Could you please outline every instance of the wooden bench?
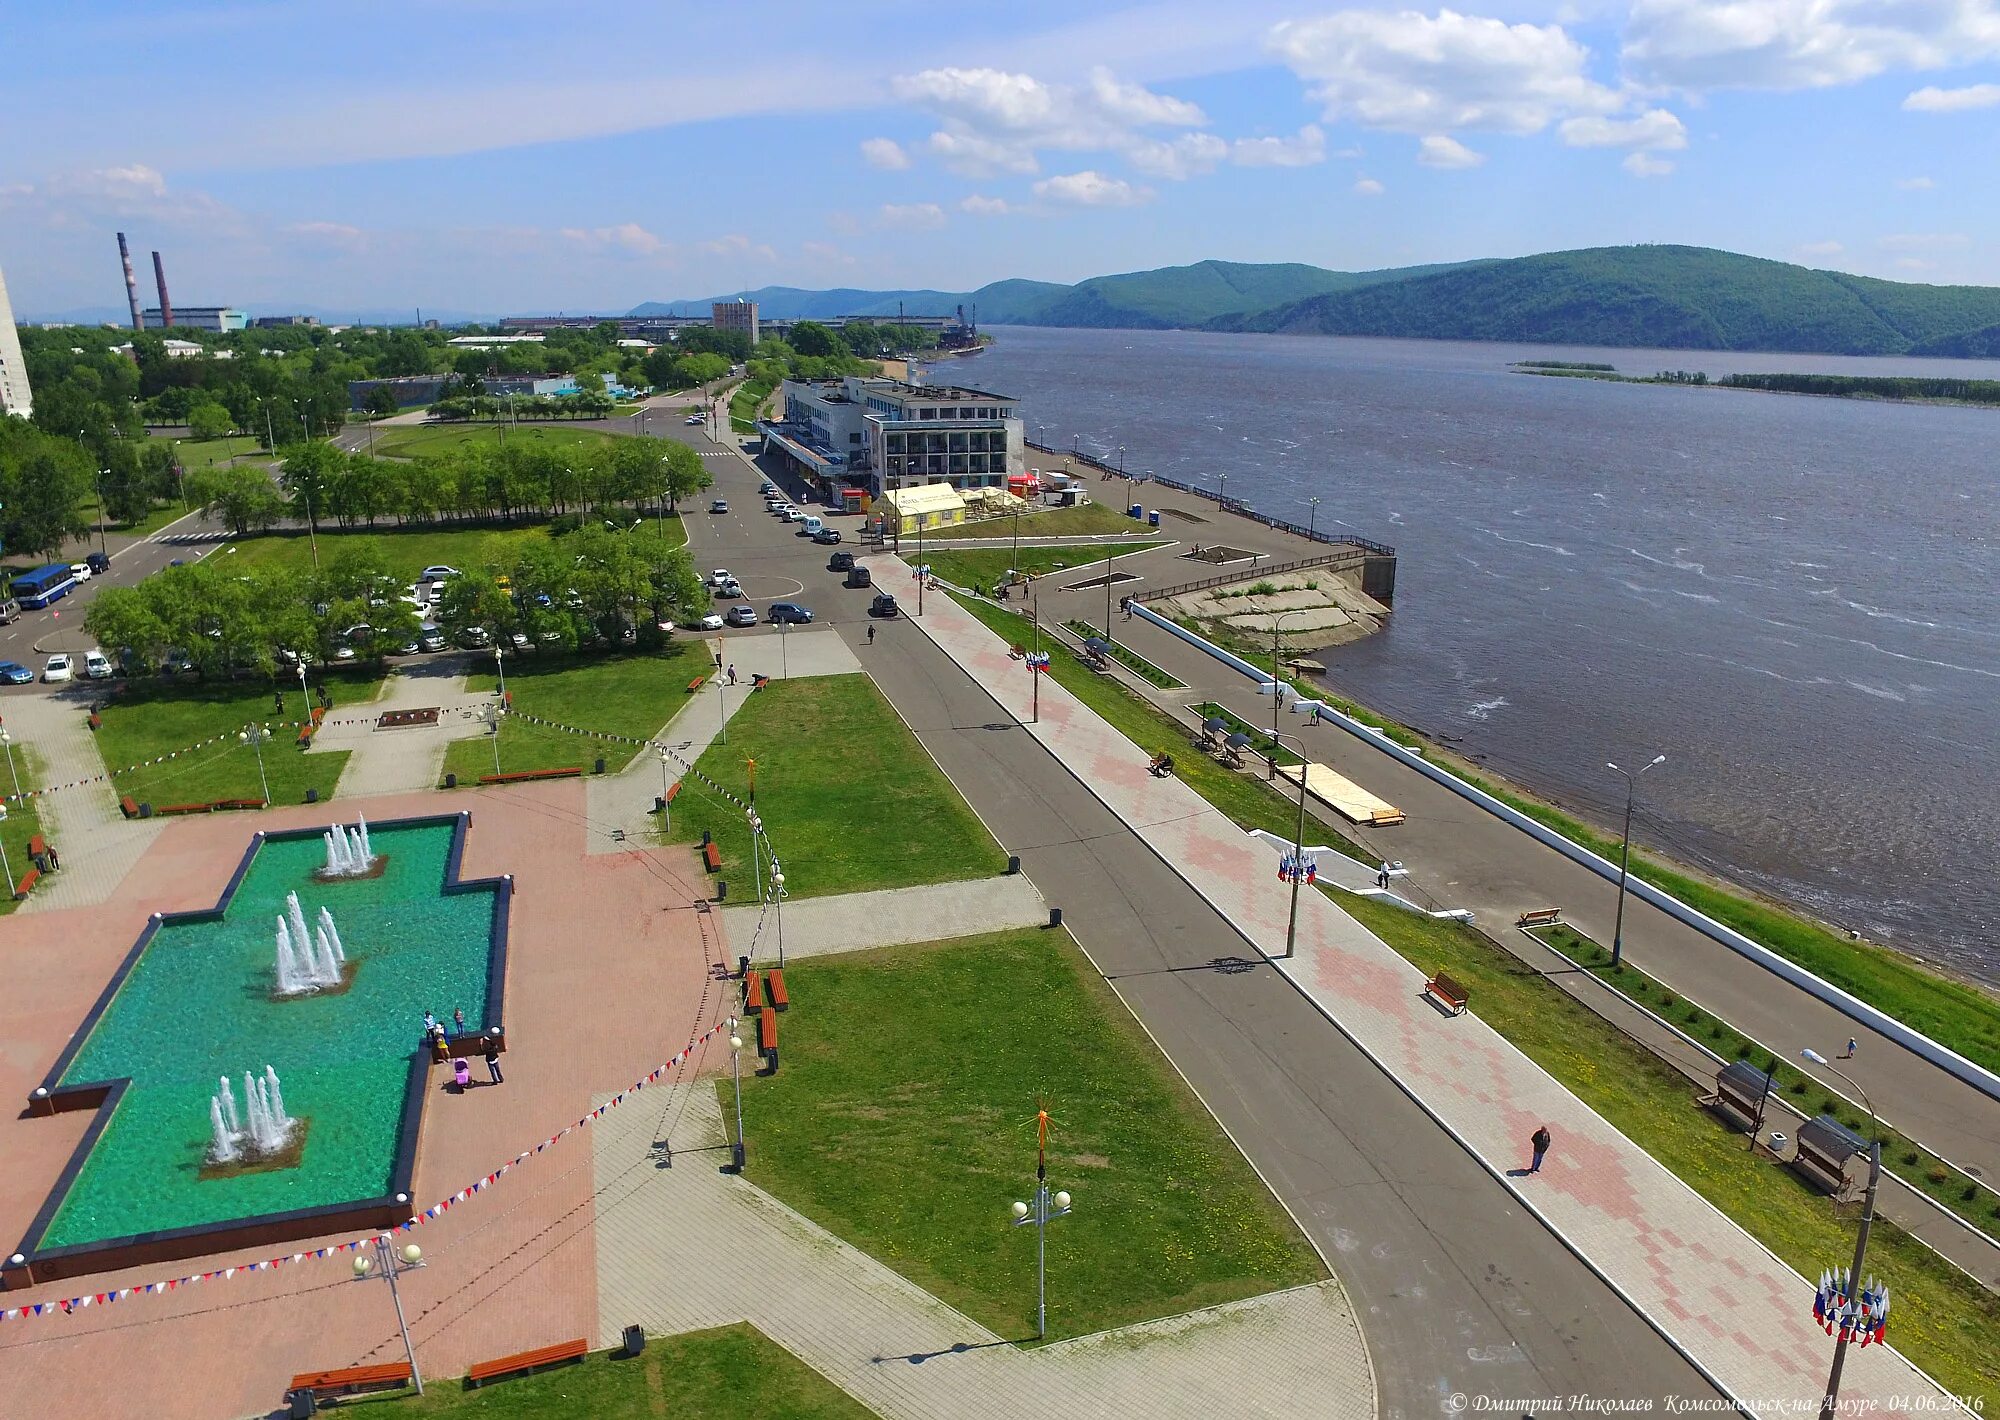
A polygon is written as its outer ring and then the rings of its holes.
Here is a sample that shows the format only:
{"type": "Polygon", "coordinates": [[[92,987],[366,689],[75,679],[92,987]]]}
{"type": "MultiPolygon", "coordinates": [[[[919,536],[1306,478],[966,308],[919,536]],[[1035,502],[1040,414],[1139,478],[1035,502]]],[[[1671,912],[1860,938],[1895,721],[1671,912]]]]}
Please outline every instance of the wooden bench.
{"type": "Polygon", "coordinates": [[[721,868],[721,860],[718,846],[715,842],[711,841],[702,846],[702,851],[707,870],[711,873],[719,872],[721,868]]]}
{"type": "Polygon", "coordinates": [[[215,810],[242,810],[261,809],[266,806],[265,801],[261,799],[239,798],[214,801],[211,807],[215,810]]]}
{"type": "Polygon", "coordinates": [[[30,867],[17,881],[14,896],[17,901],[26,899],[31,889],[42,874],[39,869],[30,867]]]}
{"type": "Polygon", "coordinates": [[[38,859],[48,852],[45,836],[38,833],[30,837],[27,846],[30,859],[38,859]]]}
{"type": "Polygon", "coordinates": [[[686,689],[687,693],[691,695],[699,690],[705,682],[708,677],[704,674],[693,678],[689,683],[686,689]]]}
{"type": "Polygon", "coordinates": [[[409,1362],[394,1363],[296,1374],[292,1377],[286,1394],[310,1393],[317,1399],[324,1396],[357,1394],[364,1391],[395,1388],[408,1385],[413,1377],[409,1362]]]}
{"type": "Polygon", "coordinates": [[[780,1012],[788,1010],[789,1002],[783,976],[782,969],[773,969],[765,973],[765,985],[771,1007],[780,1012]]]}
{"type": "Polygon", "coordinates": [[[746,1014],[760,1012],[764,1004],[763,974],[754,970],[745,972],[742,983],[743,997],[743,1009],[746,1014]]]}
{"type": "Polygon", "coordinates": [[[131,796],[127,795],[121,798],[120,805],[121,811],[126,819],[136,819],[139,815],[139,806],[131,796]]]}
{"type": "Polygon", "coordinates": [[[758,1029],[758,1051],[765,1056],[771,1068],[775,1070],[778,1045],[778,1028],[776,1012],[766,1011],[760,1014],[758,1029]]]}
{"type": "Polygon", "coordinates": [[[155,809],[157,814],[169,816],[211,812],[212,807],[208,802],[168,805],[155,809]]]}
{"type": "Polygon", "coordinates": [[[482,784],[498,784],[568,777],[580,777],[584,771],[580,766],[539,770],[510,772],[479,776],[478,782],[482,784]]]}
{"type": "Polygon", "coordinates": [[[1562,919],[1562,912],[1560,908],[1545,908],[1522,913],[1517,919],[1517,926],[1524,929],[1549,926],[1560,923],[1562,919]]]}
{"type": "Polygon", "coordinates": [[[467,1388],[475,1388],[494,1379],[528,1373],[556,1365],[583,1361],[588,1353],[588,1343],[583,1337],[477,1364],[468,1371],[466,1381],[467,1388]]]}
{"type": "Polygon", "coordinates": [[[1469,996],[1465,989],[1444,973],[1439,972],[1425,982],[1424,992],[1446,1006],[1453,1015],[1463,1014],[1469,1005],[1469,996]]]}
{"type": "Polygon", "coordinates": [[[663,797],[667,803],[671,804],[678,796],[682,789],[682,781],[674,781],[669,787],[663,797]]]}

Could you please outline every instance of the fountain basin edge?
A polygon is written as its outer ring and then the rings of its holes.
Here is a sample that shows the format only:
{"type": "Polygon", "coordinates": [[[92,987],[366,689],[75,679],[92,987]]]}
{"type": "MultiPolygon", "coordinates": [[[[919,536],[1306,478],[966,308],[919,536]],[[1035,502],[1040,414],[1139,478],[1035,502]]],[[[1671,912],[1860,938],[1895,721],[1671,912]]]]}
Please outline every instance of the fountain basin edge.
{"type": "MultiPolygon", "coordinates": [[[[0,1290],[12,1290],[70,1277],[364,1229],[381,1230],[399,1226],[413,1217],[413,1179],[432,1059],[428,1048],[411,1049],[389,1186],[382,1196],[38,1249],[131,1082],[128,1077],[61,1085],[60,1080],[163,925],[221,921],[264,843],[320,837],[323,827],[255,833],[215,906],[172,914],[153,914],[27,1105],[26,1115],[41,1116],[86,1109],[97,1112],[13,1254],[23,1255],[23,1263],[0,1266],[0,1290]]],[[[372,826],[386,829],[452,826],[440,895],[492,892],[493,905],[488,937],[486,1017],[489,1026],[505,1026],[504,997],[512,875],[467,880],[460,877],[470,812],[391,819],[372,826]]]]}

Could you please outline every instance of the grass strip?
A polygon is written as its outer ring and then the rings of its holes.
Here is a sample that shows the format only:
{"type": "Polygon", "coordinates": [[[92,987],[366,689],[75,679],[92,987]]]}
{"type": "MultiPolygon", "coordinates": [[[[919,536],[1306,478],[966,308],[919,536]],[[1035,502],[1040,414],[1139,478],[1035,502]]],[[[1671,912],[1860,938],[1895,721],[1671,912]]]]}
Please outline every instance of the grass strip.
{"type": "MultiPolygon", "coordinates": [[[[0,848],[4,848],[6,868],[15,884],[33,865],[28,850],[29,840],[42,832],[38,798],[10,798],[5,805],[6,817],[0,824],[0,848]]],[[[29,745],[16,743],[11,748],[12,767],[8,778],[0,783],[0,790],[11,796],[18,791],[31,791],[41,786],[43,779],[39,757],[29,745]]],[[[0,898],[0,915],[11,913],[19,907],[11,892],[0,898]]],[[[58,843],[54,846],[59,854],[70,845],[58,843]]]]}
{"type": "MultiPolygon", "coordinates": [[[[464,571],[510,572],[531,546],[548,543],[552,535],[546,524],[509,526],[433,527],[388,527],[373,529],[322,528],[317,535],[317,556],[323,566],[347,551],[357,551],[381,563],[387,570],[413,581],[424,567],[443,564],[464,571]]],[[[314,542],[302,528],[236,540],[210,556],[234,573],[277,566],[308,573],[314,565],[314,542]]],[[[646,554],[673,550],[685,544],[685,531],[676,515],[662,519],[649,515],[625,534],[646,554]]]]}
{"type": "Polygon", "coordinates": [[[1070,630],[1086,639],[1098,637],[1107,641],[1110,656],[1150,683],[1161,689],[1186,689],[1184,684],[1145,658],[1086,621],[1074,619],[1064,623],[1070,630]]]}
{"type": "MultiPolygon", "coordinates": [[[[1852,1258],[1854,1223],[1834,1218],[1827,1202],[1794,1174],[1744,1150],[1743,1141],[1710,1112],[1691,1107],[1688,1084],[1680,1073],[1471,928],[1321,885],[1328,897],[1427,975],[1442,969],[1471,991],[1474,1012],[1641,1147],[1805,1277],[1852,1258]]],[[[2000,1386],[2000,1353],[1990,1343],[2000,1316],[2000,1296],[1981,1287],[1934,1252],[1878,1218],[1871,1239],[1871,1268],[1897,1288],[1891,1342],[1953,1393],[1991,1398],[2000,1386]]],[[[1237,774],[1210,775],[1193,755],[1179,776],[1240,826],[1289,834],[1291,805],[1260,780],[1237,774]]],[[[1142,747],[1152,740],[1133,734],[1129,705],[1159,715],[1126,692],[1083,670],[1074,684],[1063,678],[1063,656],[1054,656],[1051,671],[1084,702],[1142,747]]],[[[1010,614],[968,600],[968,609],[1011,643],[1026,626],[1010,614]]]]}
{"type": "Polygon", "coordinates": [[[643,1353],[631,1359],[617,1352],[595,1352],[579,1364],[494,1383],[474,1390],[432,1380],[425,1394],[362,1398],[344,1403],[340,1409],[364,1406],[390,1420],[536,1420],[577,1417],[593,1420],[651,1420],[662,1416],[734,1414],[766,1420],[866,1420],[875,1414],[747,1322],[710,1330],[648,1339],[643,1353]]]}
{"type": "MultiPolygon", "coordinates": [[[[526,715],[615,736],[645,739],[655,735],[678,708],[687,681],[705,668],[705,649],[694,641],[673,641],[656,654],[608,654],[585,659],[549,657],[545,652],[507,657],[506,685],[516,714],[503,719],[500,731],[501,769],[507,773],[567,767],[590,768],[600,756],[614,772],[629,764],[642,747],[532,723],[526,715]]],[[[441,773],[455,773],[462,785],[494,772],[492,735],[483,733],[449,743],[441,773]]],[[[498,689],[497,676],[488,667],[467,677],[468,690],[490,695],[498,689]]]]}
{"type": "MultiPolygon", "coordinates": [[[[712,743],[696,762],[700,771],[743,799],[752,798],[750,761],[755,761],[755,802],[769,838],[784,856],[787,896],[794,898],[914,886],[992,876],[1004,871],[1007,857],[869,678],[857,674],[772,681],[758,692],[742,686],[725,694],[748,697],[728,722],[727,743],[712,743]]],[[[739,896],[756,897],[745,813],[690,777],[674,806],[670,842],[698,843],[708,830],[720,847],[723,877],[733,883],[739,896]]],[[[692,713],[716,713],[704,705],[692,713]]]]}
{"type": "Polygon", "coordinates": [[[390,457],[408,457],[437,455],[475,445],[517,442],[566,449],[605,443],[617,436],[599,430],[539,424],[517,424],[506,422],[452,422],[380,428],[373,437],[373,453],[390,457]]]}
{"type": "Polygon", "coordinates": [[[1012,516],[925,530],[925,541],[967,538],[1087,536],[1099,535],[1160,536],[1158,532],[1129,517],[1123,509],[1095,502],[1020,515],[1018,531],[1012,516]]]}
{"type": "MultiPolygon", "coordinates": [[[[1666,1020],[1727,1060],[1747,1060],[1758,1069],[1774,1071],[1773,1089],[1806,1115],[1831,1114],[1847,1127],[1865,1135],[1866,1119],[1860,1108],[1712,1013],[1676,994],[1626,961],[1613,966],[1610,951],[1565,922],[1529,933],[1637,1004],[1666,1020]]],[[[2000,1225],[2000,1195],[1891,1128],[1882,1134],[1884,1166],[1942,1207],[1992,1234],[2000,1225]]]]}
{"type": "MultiPolygon", "coordinates": [[[[1827,927],[1799,916],[1774,903],[1720,886],[1634,846],[1631,871],[1653,886],[1990,1070],[2000,1071],[2000,1002],[1976,987],[1935,974],[1888,948],[1849,940],[1827,927]]],[[[1585,848],[1615,862],[1620,839],[1511,787],[1490,782],[1459,762],[1447,766],[1459,778],[1585,848]]],[[[1322,699],[1340,711],[1435,759],[1437,752],[1409,730],[1328,691],[1322,683],[1306,682],[1288,673],[1283,677],[1305,697],[1322,699]]],[[[1271,665],[1270,652],[1210,635],[1210,639],[1264,669],[1271,665]]]]}
{"type": "MultiPolygon", "coordinates": [[[[926,550],[925,560],[939,578],[964,587],[992,588],[1013,571],[1034,577],[1103,567],[1107,559],[1150,550],[1143,542],[1087,545],[1021,546],[1017,553],[1011,546],[1003,547],[926,550]]],[[[990,535],[1004,538],[1011,535],[1011,518],[984,525],[994,530],[990,535]]]]}
{"type": "Polygon", "coordinates": [[[743,1082],[749,1178],[1005,1338],[1033,1337],[1036,1289],[1034,1229],[1008,1227],[1008,1206],[1033,1190],[1038,1106],[1051,1113],[1049,1186],[1073,1192],[1075,1212],[1048,1226],[1049,1339],[1085,1334],[1318,1280],[1324,1275],[1314,1251],[1065,932],[1031,929],[797,961],[786,970],[793,1009],[783,1017],[781,1071],[743,1082]]]}
{"type": "MultiPolygon", "coordinates": [[[[275,708],[271,683],[222,682],[178,683],[149,680],[131,683],[102,710],[96,744],[119,794],[153,806],[263,797],[265,781],[272,805],[301,804],[308,788],[316,788],[322,800],[332,796],[350,752],[308,753],[297,745],[294,724],[306,721],[310,710],[297,686],[278,682],[284,709],[275,708]],[[262,778],[257,750],[238,741],[237,735],[252,723],[269,726],[271,738],[261,749],[262,778]],[[183,754],[185,747],[221,736],[220,741],[183,754]]],[[[314,668],[313,686],[327,685],[334,701],[333,715],[352,713],[380,695],[381,675],[362,670],[347,672],[314,668]]]]}
{"type": "MultiPolygon", "coordinates": [[[[1274,743],[1271,732],[1257,727],[1226,707],[1214,702],[1205,702],[1195,707],[1205,719],[1221,719],[1231,727],[1232,732],[1246,734],[1251,740],[1249,748],[1258,755],[1268,760],[1272,754],[1274,743]]],[[[1280,742],[1275,742],[1275,758],[1280,765],[1295,766],[1302,762],[1302,757],[1287,748],[1280,742]]]]}

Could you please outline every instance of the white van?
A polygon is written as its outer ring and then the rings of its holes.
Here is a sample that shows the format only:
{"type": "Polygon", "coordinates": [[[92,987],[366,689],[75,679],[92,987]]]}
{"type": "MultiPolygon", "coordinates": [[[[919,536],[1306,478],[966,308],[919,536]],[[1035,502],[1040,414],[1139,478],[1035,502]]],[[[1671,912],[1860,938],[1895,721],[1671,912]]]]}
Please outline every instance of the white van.
{"type": "Polygon", "coordinates": [[[800,520],[799,532],[808,536],[819,533],[824,525],[823,520],[815,515],[807,515],[800,520]]]}
{"type": "Polygon", "coordinates": [[[110,661],[101,650],[91,650],[84,656],[84,675],[90,679],[107,679],[113,677],[114,669],[110,661]]]}

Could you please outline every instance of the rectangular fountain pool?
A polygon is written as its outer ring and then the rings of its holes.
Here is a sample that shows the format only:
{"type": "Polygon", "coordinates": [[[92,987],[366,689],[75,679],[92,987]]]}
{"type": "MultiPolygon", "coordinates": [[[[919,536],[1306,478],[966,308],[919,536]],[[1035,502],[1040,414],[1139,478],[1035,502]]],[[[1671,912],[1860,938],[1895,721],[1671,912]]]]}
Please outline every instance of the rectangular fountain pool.
{"type": "Polygon", "coordinates": [[[447,1022],[462,1009],[469,1032],[497,1025],[509,881],[455,882],[467,817],[371,825],[373,851],[383,859],[375,875],[321,880],[329,852],[318,830],[257,837],[218,911],[157,918],[46,1087],[55,1108],[85,1106],[102,1096],[101,1114],[20,1249],[41,1277],[65,1254],[107,1252],[88,1266],[63,1265],[63,1274],[227,1246],[231,1238],[190,1233],[235,1227],[244,1240],[311,1234],[344,1224],[343,1206],[386,1204],[409,1185],[423,1072],[420,1045],[425,1011],[447,1022]],[[240,1088],[245,1070],[261,1075],[269,1065],[282,1077],[284,1106],[304,1130],[295,1165],[261,1170],[207,1168],[212,1133],[208,1101],[224,1075],[240,1088]],[[294,891],[309,922],[325,907],[334,917],[350,968],[342,989],[285,997],[276,994],[275,929],[294,891]]]}

